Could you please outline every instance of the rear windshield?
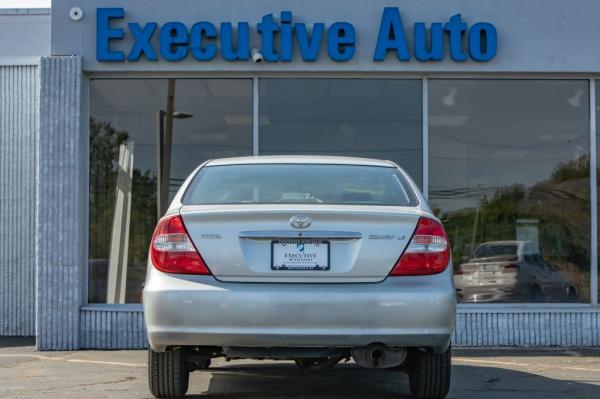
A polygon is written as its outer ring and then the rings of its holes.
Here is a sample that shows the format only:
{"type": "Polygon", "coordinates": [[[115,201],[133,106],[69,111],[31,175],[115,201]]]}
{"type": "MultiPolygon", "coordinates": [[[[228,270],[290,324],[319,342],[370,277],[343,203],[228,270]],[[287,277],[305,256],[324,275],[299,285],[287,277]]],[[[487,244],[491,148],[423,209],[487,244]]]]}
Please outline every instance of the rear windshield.
{"type": "Polygon", "coordinates": [[[189,205],[216,204],[281,204],[285,203],[304,204],[367,205],[388,206],[415,206],[417,202],[416,198],[404,177],[396,168],[354,165],[308,164],[247,164],[243,165],[210,166],[202,169],[194,178],[184,197],[183,203],[189,205]]]}
{"type": "Polygon", "coordinates": [[[517,254],[518,246],[514,244],[495,244],[491,245],[487,245],[479,246],[476,250],[474,254],[476,258],[481,258],[499,256],[516,256],[517,254]]]}

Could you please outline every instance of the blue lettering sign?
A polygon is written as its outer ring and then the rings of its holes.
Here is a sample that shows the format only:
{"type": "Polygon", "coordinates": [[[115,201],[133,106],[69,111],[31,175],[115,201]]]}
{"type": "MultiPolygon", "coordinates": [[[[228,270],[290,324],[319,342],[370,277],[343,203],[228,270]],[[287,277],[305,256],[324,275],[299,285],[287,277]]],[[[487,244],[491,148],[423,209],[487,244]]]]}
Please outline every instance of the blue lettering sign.
{"type": "Polygon", "coordinates": [[[467,25],[461,21],[461,16],[462,15],[458,14],[451,17],[449,22],[445,23],[444,29],[449,33],[450,55],[454,61],[463,62],[467,60],[467,54],[463,50],[463,34],[467,29],[467,25]]]}
{"type": "Polygon", "coordinates": [[[163,58],[169,61],[175,62],[184,59],[188,53],[188,35],[187,28],[183,23],[177,22],[168,22],[161,27],[160,32],[160,51],[163,58]]]}
{"type": "Polygon", "coordinates": [[[203,44],[208,39],[215,39],[217,36],[217,29],[212,23],[206,22],[198,22],[193,25],[190,34],[190,46],[193,57],[200,61],[207,61],[211,60],[216,56],[217,50],[216,44],[212,43],[203,44]]]}
{"type": "Polygon", "coordinates": [[[281,35],[280,40],[281,46],[280,53],[280,60],[284,62],[288,62],[292,61],[293,55],[293,37],[292,14],[289,10],[282,12],[280,17],[281,27],[281,35]]]}
{"type": "Polygon", "coordinates": [[[261,35],[262,39],[262,54],[265,61],[271,62],[275,62],[279,60],[279,57],[274,48],[274,37],[275,33],[279,31],[279,25],[275,22],[272,14],[269,14],[262,17],[262,22],[257,24],[257,32],[261,35]]]}
{"type": "Polygon", "coordinates": [[[110,23],[111,19],[122,19],[124,16],[124,8],[97,8],[97,32],[96,37],[97,41],[96,50],[96,57],[98,61],[124,61],[124,53],[120,51],[110,51],[110,40],[121,40],[124,36],[124,30],[117,28],[111,28],[110,23]]]}
{"type": "Polygon", "coordinates": [[[431,24],[429,41],[425,23],[418,22],[413,25],[413,55],[409,49],[409,44],[406,38],[399,10],[393,7],[386,7],[383,12],[375,50],[373,60],[378,62],[385,61],[389,51],[395,52],[399,61],[409,61],[412,55],[419,61],[423,62],[443,60],[445,51],[445,32],[447,35],[450,58],[457,62],[465,62],[470,58],[476,61],[485,62],[493,59],[497,51],[497,33],[495,27],[489,23],[480,22],[473,25],[469,31],[466,23],[462,21],[461,14],[454,15],[444,24],[437,22],[431,24]],[[468,31],[467,51],[464,47],[464,36],[468,31]]]}
{"type": "Polygon", "coordinates": [[[238,47],[234,50],[233,29],[231,23],[221,23],[221,54],[224,59],[228,61],[244,60],[248,60],[250,55],[249,42],[249,24],[245,22],[240,22],[237,27],[237,40],[234,40],[238,47]]]}
{"type": "Polygon", "coordinates": [[[304,23],[297,23],[295,26],[295,30],[301,55],[304,61],[313,62],[317,60],[318,55],[321,45],[324,28],[324,23],[316,23],[313,25],[312,34],[309,34],[304,23]]]}
{"type": "MultiPolygon", "coordinates": [[[[296,47],[303,62],[314,62],[318,60],[321,48],[326,45],[328,59],[335,62],[348,62],[355,57],[357,35],[355,27],[348,21],[334,22],[328,26],[320,21],[310,24],[303,22],[294,23],[292,11],[282,11],[278,16],[266,13],[256,25],[256,33],[260,39],[258,49],[251,49],[250,34],[251,25],[246,20],[235,23],[224,21],[218,23],[199,21],[189,27],[180,21],[167,22],[161,25],[156,22],[139,23],[135,22],[123,23],[125,8],[98,8],[96,19],[96,59],[100,62],[136,62],[143,58],[149,61],[165,60],[171,62],[182,61],[190,56],[197,61],[209,61],[218,56],[225,61],[246,61],[251,58],[272,63],[293,61],[296,47]],[[133,42],[129,49],[122,50],[123,43],[133,42]]],[[[417,22],[412,25],[412,44],[406,33],[400,11],[397,7],[386,7],[383,11],[374,48],[373,60],[377,62],[387,62],[389,53],[393,53],[397,61],[408,62],[413,58],[420,62],[438,62],[443,60],[447,53],[453,61],[464,62],[470,59],[477,62],[489,62],[496,56],[498,35],[495,26],[487,22],[478,22],[469,27],[460,14],[453,15],[445,22],[417,22]]]]}
{"type": "Polygon", "coordinates": [[[380,25],[380,26],[374,57],[374,61],[382,61],[386,58],[388,51],[395,51],[399,61],[410,61],[410,55],[400,15],[398,8],[386,7],[384,10],[380,25]]]}
{"type": "Polygon", "coordinates": [[[355,50],[354,44],[355,42],[355,31],[353,25],[347,22],[338,22],[333,24],[332,24],[328,31],[328,53],[330,58],[335,61],[342,62],[350,60],[354,56],[355,50]]]}
{"type": "Polygon", "coordinates": [[[129,23],[128,26],[135,40],[134,44],[127,58],[130,61],[138,61],[143,53],[149,61],[156,61],[158,58],[150,42],[152,37],[158,26],[156,23],[152,22],[146,24],[143,28],[137,23],[129,23]]]}
{"type": "Polygon", "coordinates": [[[428,43],[425,23],[414,23],[414,53],[416,59],[423,62],[428,61],[441,61],[444,55],[443,42],[443,27],[442,23],[435,23],[431,24],[429,46],[428,43]]]}
{"type": "Polygon", "coordinates": [[[470,55],[475,61],[484,62],[490,61],[496,55],[497,49],[497,33],[495,27],[489,23],[475,23],[469,31],[469,51],[470,55]]]}

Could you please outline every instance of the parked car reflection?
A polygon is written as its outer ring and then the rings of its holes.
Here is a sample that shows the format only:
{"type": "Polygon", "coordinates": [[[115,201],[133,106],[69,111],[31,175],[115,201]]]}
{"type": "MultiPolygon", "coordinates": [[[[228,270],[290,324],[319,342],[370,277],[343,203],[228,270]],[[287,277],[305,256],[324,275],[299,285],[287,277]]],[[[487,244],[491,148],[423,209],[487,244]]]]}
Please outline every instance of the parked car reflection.
{"type": "Polygon", "coordinates": [[[459,299],[464,303],[505,302],[546,302],[550,301],[569,302],[578,301],[576,289],[558,269],[545,260],[535,244],[530,241],[515,241],[494,241],[483,243],[477,246],[473,252],[473,257],[465,263],[459,265],[455,271],[454,279],[459,299]]]}

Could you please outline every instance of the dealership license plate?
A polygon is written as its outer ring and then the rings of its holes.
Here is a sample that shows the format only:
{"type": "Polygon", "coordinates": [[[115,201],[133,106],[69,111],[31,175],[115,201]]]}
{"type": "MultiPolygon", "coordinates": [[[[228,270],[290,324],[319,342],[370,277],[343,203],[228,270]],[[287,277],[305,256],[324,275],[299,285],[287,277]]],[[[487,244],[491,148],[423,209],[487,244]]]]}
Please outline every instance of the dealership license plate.
{"type": "Polygon", "coordinates": [[[271,270],[307,270],[324,271],[329,270],[329,241],[317,240],[281,240],[272,242],[272,257],[271,270]]]}

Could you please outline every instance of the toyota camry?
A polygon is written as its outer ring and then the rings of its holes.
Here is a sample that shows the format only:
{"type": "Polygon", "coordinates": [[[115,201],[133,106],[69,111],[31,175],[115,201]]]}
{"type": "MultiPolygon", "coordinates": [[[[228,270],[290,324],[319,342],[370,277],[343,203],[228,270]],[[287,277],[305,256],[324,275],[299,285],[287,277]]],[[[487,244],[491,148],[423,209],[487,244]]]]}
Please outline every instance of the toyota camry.
{"type": "Polygon", "coordinates": [[[211,160],[199,166],[186,180],[157,225],[151,242],[143,300],[149,345],[148,358],[150,390],[155,397],[180,397],[186,395],[190,371],[208,368],[212,358],[293,360],[301,370],[318,372],[347,359],[364,368],[384,368],[408,372],[410,390],[415,398],[444,398],[450,386],[451,337],[455,316],[455,300],[449,243],[443,227],[408,174],[391,161],[341,157],[297,156],[265,156],[211,160]]]}

